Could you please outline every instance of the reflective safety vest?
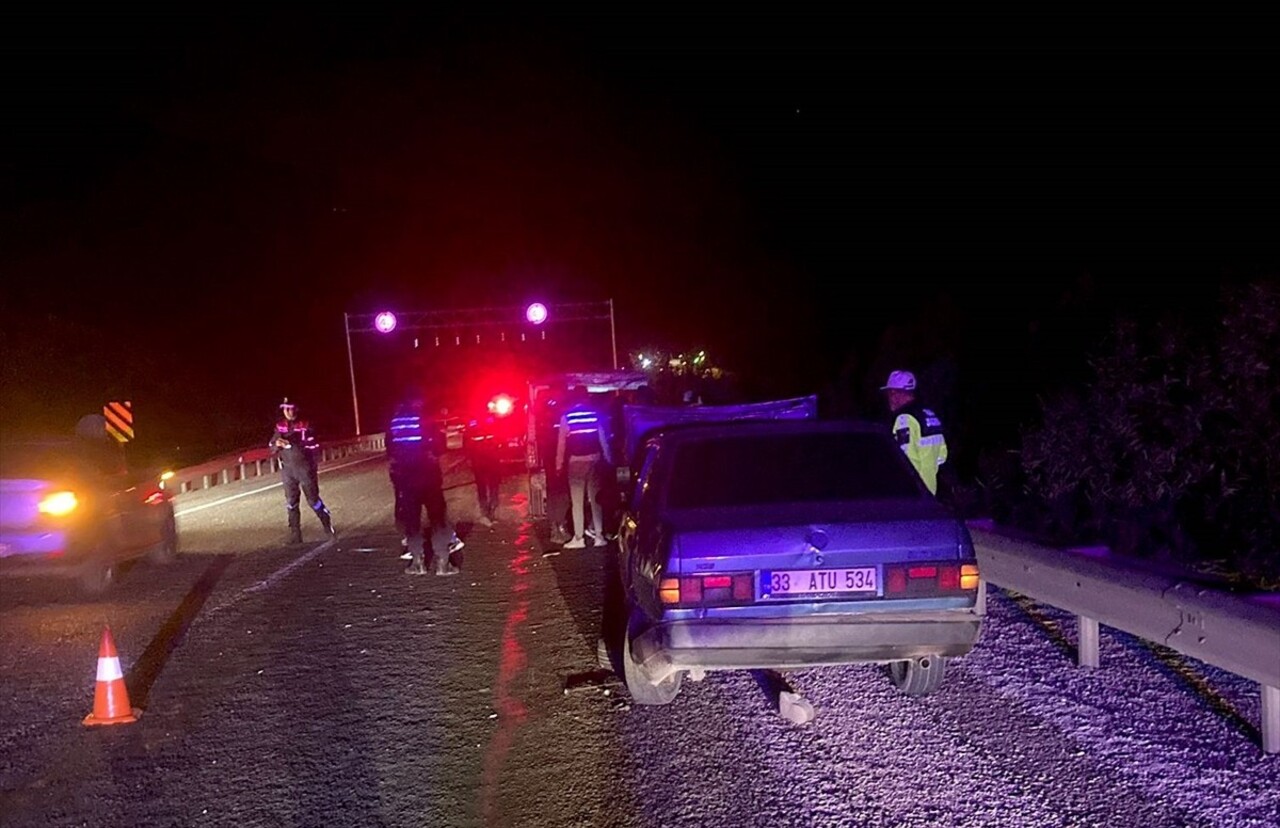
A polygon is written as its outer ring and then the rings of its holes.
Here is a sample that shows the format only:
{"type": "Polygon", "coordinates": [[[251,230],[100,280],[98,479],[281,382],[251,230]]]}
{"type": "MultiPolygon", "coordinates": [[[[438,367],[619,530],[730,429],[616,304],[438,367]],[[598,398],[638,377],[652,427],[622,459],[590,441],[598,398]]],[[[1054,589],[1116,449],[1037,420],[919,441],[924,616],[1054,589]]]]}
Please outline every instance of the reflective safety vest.
{"type": "Polygon", "coordinates": [[[606,440],[603,415],[586,403],[579,403],[566,411],[559,421],[559,433],[557,437],[556,466],[558,470],[563,468],[568,459],[575,457],[603,456],[605,462],[612,462],[606,440]]]}
{"type": "Polygon", "coordinates": [[[893,434],[899,446],[911,462],[931,493],[936,494],[938,469],[947,460],[948,451],[941,421],[933,411],[913,401],[896,412],[893,427],[893,434]]]}
{"type": "Polygon", "coordinates": [[[438,462],[433,435],[424,424],[419,412],[411,408],[400,408],[390,422],[386,439],[386,449],[391,465],[392,474],[409,467],[438,462]]]}
{"type": "Polygon", "coordinates": [[[566,412],[562,420],[562,427],[566,429],[566,452],[568,456],[586,456],[602,453],[603,449],[600,437],[601,419],[599,413],[589,408],[575,408],[566,412]]]}

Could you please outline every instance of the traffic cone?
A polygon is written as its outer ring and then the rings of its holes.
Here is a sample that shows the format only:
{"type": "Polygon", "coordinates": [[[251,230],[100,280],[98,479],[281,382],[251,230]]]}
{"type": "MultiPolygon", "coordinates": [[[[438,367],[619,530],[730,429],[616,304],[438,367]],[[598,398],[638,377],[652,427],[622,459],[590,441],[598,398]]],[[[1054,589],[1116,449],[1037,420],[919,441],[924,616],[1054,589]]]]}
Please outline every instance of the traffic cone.
{"type": "Polygon", "coordinates": [[[136,708],[131,708],[118,654],[108,627],[104,627],[97,664],[96,684],[93,710],[83,721],[83,725],[104,725],[134,722],[140,716],[142,711],[136,708]]]}

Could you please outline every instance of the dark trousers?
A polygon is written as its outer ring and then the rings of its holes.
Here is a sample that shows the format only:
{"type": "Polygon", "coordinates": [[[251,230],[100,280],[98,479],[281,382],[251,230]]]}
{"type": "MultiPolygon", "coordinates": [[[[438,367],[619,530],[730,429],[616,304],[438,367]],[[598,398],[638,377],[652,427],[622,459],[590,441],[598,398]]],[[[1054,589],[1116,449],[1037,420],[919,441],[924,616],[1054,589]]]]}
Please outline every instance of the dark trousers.
{"type": "Polygon", "coordinates": [[[494,518],[499,498],[499,489],[502,477],[501,462],[495,453],[487,451],[477,451],[470,454],[470,462],[475,481],[478,502],[481,512],[490,519],[494,518]]]}
{"type": "Polygon", "coordinates": [[[411,549],[415,547],[415,539],[419,544],[423,533],[422,510],[426,509],[431,532],[431,549],[434,554],[446,554],[452,531],[447,522],[446,505],[443,489],[443,477],[438,464],[431,464],[422,469],[398,477],[392,480],[395,493],[395,518],[401,529],[409,540],[411,549]]]}
{"type": "Polygon", "coordinates": [[[305,494],[308,504],[323,521],[328,512],[319,494],[318,476],[316,468],[307,465],[297,466],[281,465],[281,476],[285,495],[289,524],[292,529],[300,526],[300,498],[305,494]]]}

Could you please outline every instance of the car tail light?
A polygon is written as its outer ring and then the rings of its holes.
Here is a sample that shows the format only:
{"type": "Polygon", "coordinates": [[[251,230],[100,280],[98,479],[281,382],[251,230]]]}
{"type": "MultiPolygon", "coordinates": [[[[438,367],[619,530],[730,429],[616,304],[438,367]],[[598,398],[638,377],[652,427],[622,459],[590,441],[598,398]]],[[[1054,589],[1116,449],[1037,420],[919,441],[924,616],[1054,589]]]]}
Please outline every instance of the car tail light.
{"type": "Polygon", "coordinates": [[[144,502],[148,505],[158,505],[164,503],[166,499],[164,494],[161,490],[156,490],[151,492],[144,498],[144,502]]]}
{"type": "Polygon", "coordinates": [[[74,492],[68,491],[56,491],[45,495],[37,506],[40,513],[56,517],[66,516],[78,507],[78,500],[74,492]]]}
{"type": "Polygon", "coordinates": [[[659,585],[660,600],[665,605],[688,607],[706,607],[751,604],[754,600],[754,573],[715,573],[711,574],[686,575],[678,578],[664,578],[659,585]]]}
{"type": "Polygon", "coordinates": [[[885,595],[903,597],[926,596],[977,590],[979,578],[977,564],[961,564],[956,561],[924,564],[890,564],[885,567],[885,595]]]}

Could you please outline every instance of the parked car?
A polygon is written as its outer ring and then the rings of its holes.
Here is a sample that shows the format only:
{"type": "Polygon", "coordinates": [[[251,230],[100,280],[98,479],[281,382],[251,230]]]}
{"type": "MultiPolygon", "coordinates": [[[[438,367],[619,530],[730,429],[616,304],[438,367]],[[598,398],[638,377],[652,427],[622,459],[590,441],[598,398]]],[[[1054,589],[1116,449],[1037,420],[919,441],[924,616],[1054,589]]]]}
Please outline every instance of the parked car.
{"type": "Polygon", "coordinates": [[[634,483],[622,516],[618,542],[622,638],[617,656],[626,685],[637,704],[668,704],[679,694],[684,677],[699,680],[710,670],[791,669],[863,663],[886,664],[891,681],[907,695],[925,695],[939,687],[949,658],[967,654],[979,638],[983,610],[975,551],[965,524],[932,497],[882,424],[780,418],[772,421],[674,424],[653,430],[640,446],[634,483]]]}
{"type": "Polygon", "coordinates": [[[161,487],[159,479],[147,474],[133,474],[127,469],[122,448],[108,440],[87,441],[76,437],[0,443],[0,576],[51,575],[74,577],[85,594],[100,594],[114,582],[122,564],[147,555],[156,562],[169,562],[177,554],[178,540],[172,495],[161,487]]]}

